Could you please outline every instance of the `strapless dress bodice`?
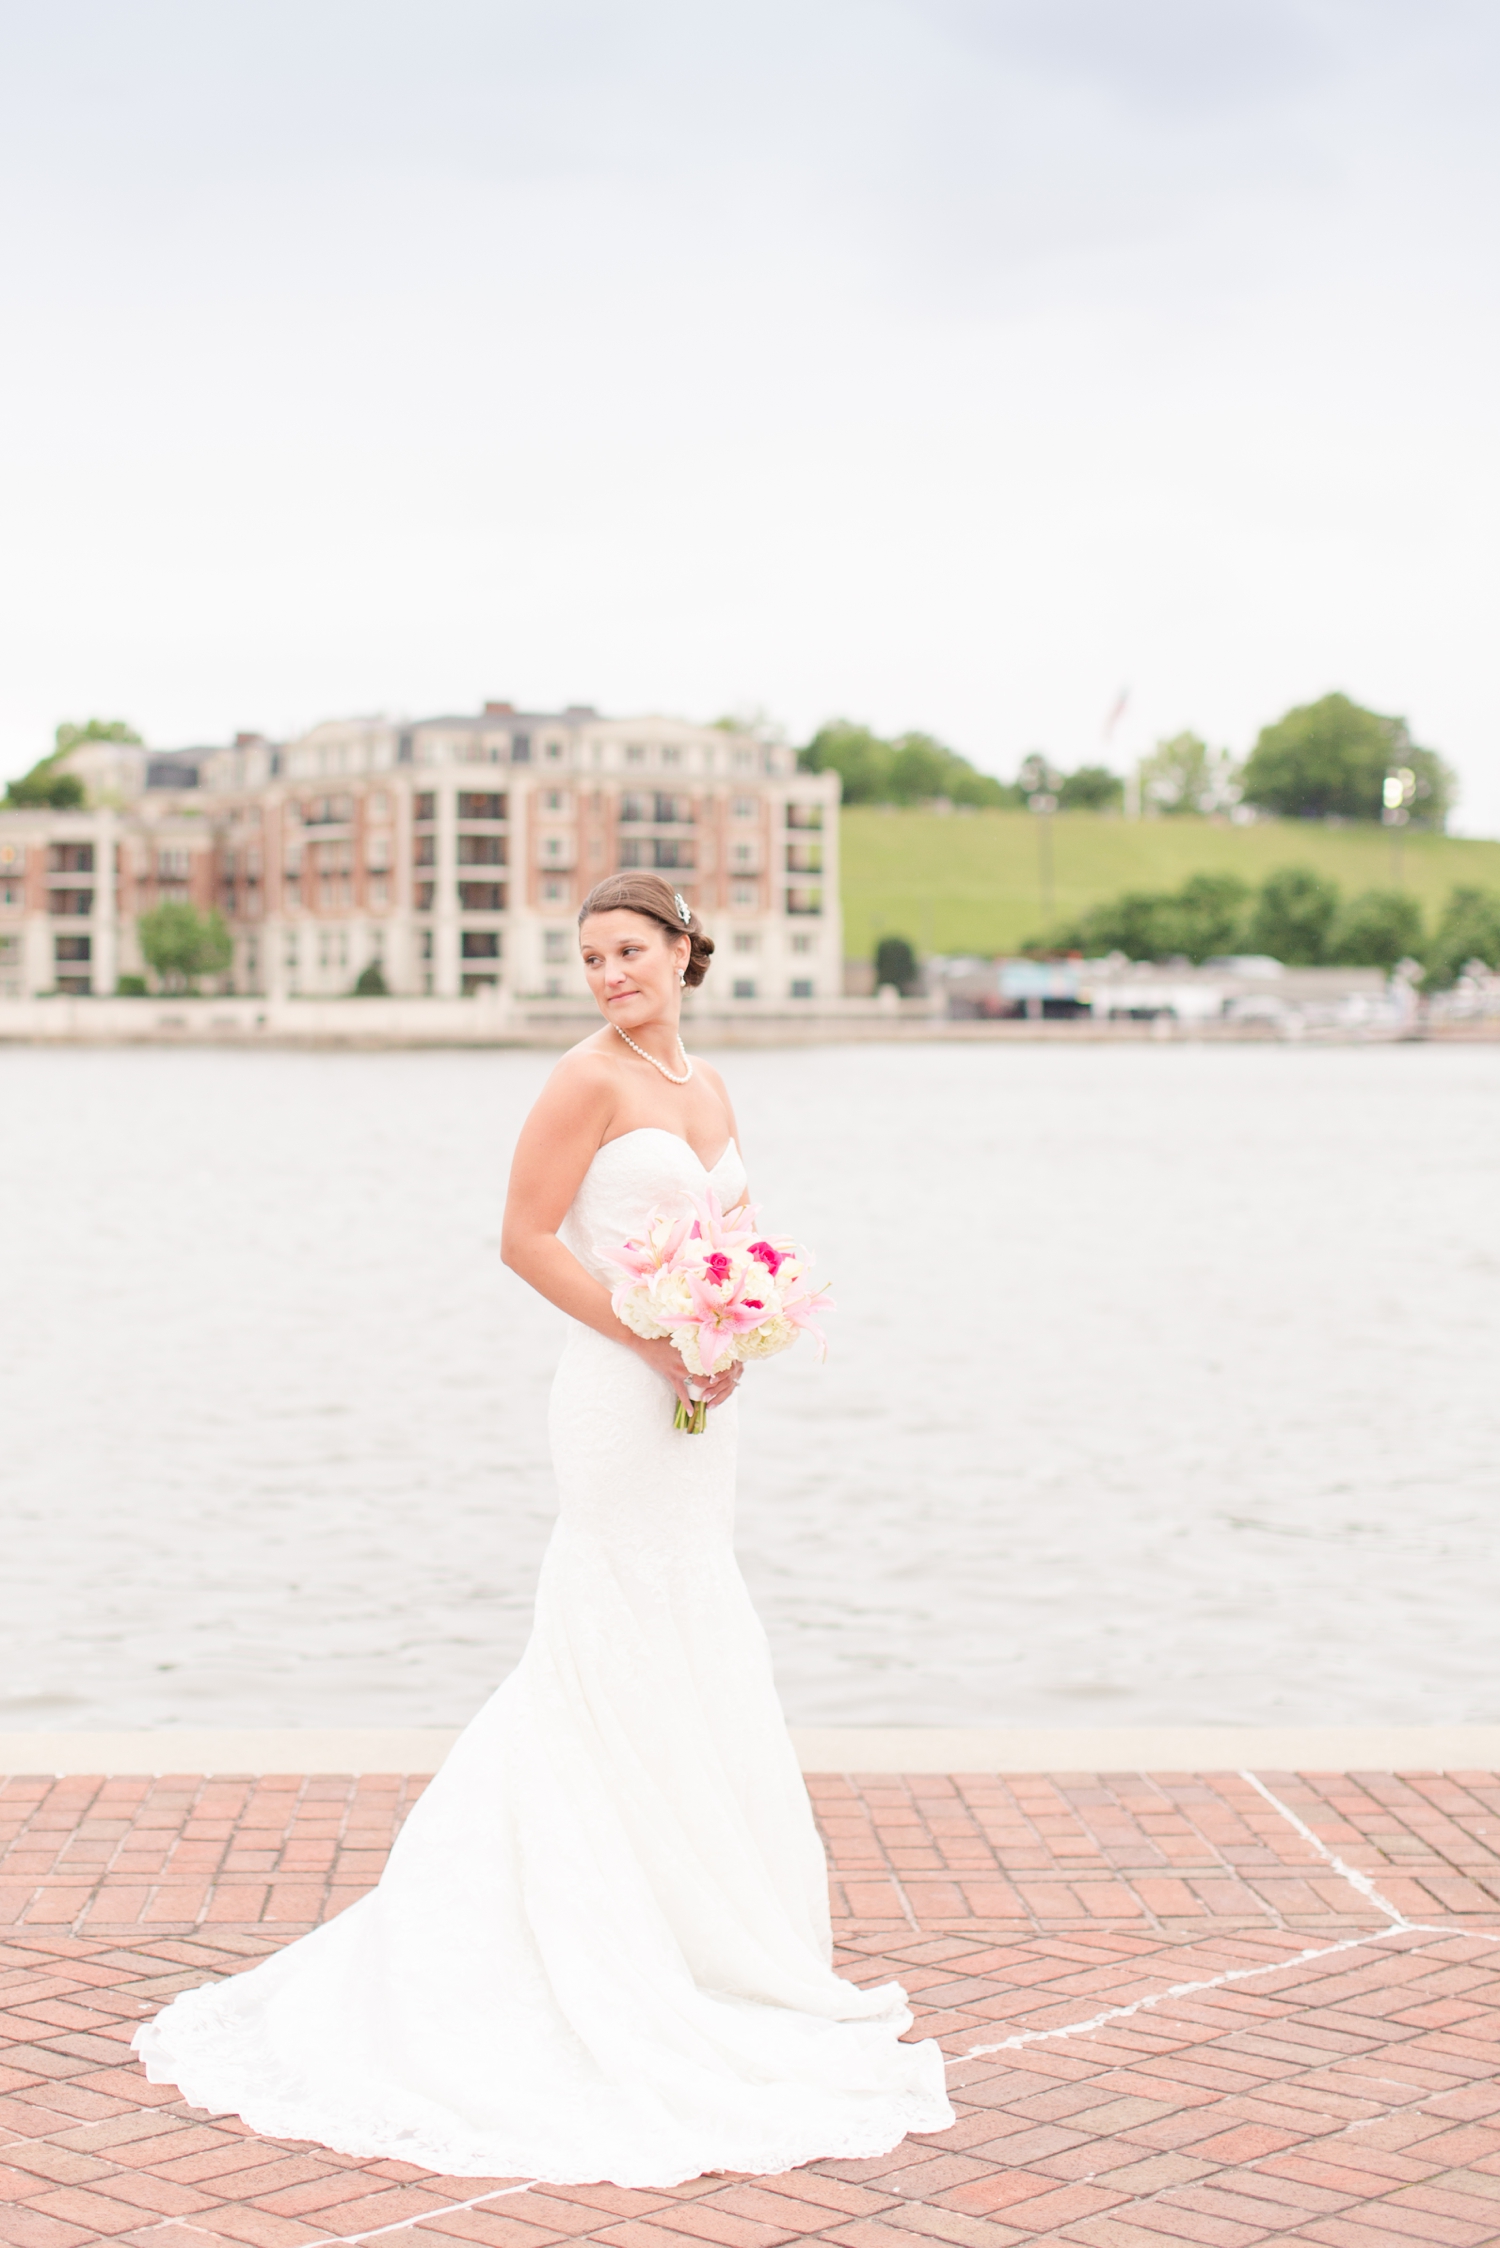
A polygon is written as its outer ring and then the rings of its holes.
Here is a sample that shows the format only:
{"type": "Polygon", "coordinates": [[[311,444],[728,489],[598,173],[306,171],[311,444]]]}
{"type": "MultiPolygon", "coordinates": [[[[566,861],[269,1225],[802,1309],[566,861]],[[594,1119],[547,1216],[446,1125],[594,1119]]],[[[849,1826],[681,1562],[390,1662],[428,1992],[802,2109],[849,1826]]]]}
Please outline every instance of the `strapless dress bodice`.
{"type": "Polygon", "coordinates": [[[732,1138],[712,1167],[706,1167],[687,1141],[664,1127],[640,1127],[607,1142],[597,1150],[557,1235],[592,1275],[614,1289],[622,1279],[621,1267],[610,1259],[629,1239],[638,1238],[655,1212],[711,1188],[726,1209],[740,1200],[748,1180],[737,1146],[732,1138]]]}

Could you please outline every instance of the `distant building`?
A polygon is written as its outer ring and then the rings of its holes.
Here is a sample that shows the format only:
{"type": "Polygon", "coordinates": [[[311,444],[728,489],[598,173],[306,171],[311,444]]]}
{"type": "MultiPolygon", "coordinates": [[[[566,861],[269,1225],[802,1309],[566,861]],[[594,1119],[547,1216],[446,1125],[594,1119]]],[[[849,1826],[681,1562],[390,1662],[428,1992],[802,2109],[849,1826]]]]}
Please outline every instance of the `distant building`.
{"type": "Polygon", "coordinates": [[[90,794],[87,810],[0,811],[0,996],[113,992],[120,976],[143,971],[135,929],[140,914],[169,898],[220,909],[235,939],[229,989],[277,997],[344,994],[373,961],[393,993],[456,996],[498,986],[519,997],[582,993],[574,921],[581,896],[605,873],[630,866],[659,868],[703,918],[718,946],[711,989],[716,1002],[836,998],[842,985],[836,774],[799,772],[793,751],[746,733],[659,717],[611,720],[584,706],[540,714],[490,702],[481,713],[401,722],[380,718],[327,721],[286,745],[243,734],[227,747],[160,753],[117,743],[84,744],[66,760],[90,794]]]}

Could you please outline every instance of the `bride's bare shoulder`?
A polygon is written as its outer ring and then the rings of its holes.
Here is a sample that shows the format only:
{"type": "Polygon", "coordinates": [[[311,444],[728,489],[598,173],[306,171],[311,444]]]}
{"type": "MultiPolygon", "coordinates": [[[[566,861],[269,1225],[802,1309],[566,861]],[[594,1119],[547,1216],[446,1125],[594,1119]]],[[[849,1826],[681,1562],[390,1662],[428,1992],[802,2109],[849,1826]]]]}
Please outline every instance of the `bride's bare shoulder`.
{"type": "Polygon", "coordinates": [[[536,1107],[555,1116],[567,1113],[592,1116],[607,1115],[613,1107],[620,1089],[619,1065],[612,1054],[592,1039],[586,1039],[562,1055],[552,1069],[536,1107]]]}

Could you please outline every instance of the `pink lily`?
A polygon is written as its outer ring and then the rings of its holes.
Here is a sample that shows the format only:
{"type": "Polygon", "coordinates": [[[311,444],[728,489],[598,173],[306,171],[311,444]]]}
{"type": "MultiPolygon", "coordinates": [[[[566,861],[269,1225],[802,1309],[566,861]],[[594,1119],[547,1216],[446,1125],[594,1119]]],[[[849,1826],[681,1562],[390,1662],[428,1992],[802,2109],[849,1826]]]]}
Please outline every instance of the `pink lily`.
{"type": "Polygon", "coordinates": [[[690,1270],[685,1276],[696,1314],[689,1323],[696,1329],[698,1355],[706,1373],[711,1373],[722,1355],[733,1352],[734,1337],[757,1327],[766,1316],[763,1302],[752,1307],[743,1301],[749,1275],[742,1275],[728,1296],[723,1297],[690,1270]]]}

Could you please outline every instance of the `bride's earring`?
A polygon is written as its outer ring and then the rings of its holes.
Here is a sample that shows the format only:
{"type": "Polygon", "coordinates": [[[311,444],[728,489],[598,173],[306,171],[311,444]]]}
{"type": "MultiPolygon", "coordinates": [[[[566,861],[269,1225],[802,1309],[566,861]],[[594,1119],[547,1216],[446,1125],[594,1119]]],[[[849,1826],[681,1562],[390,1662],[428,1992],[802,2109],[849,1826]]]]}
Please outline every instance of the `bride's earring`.
{"type": "Polygon", "coordinates": [[[679,970],[679,987],[685,987],[685,970],[679,970]]]}

